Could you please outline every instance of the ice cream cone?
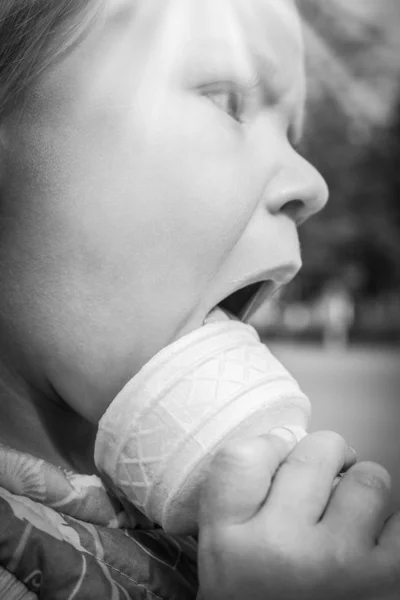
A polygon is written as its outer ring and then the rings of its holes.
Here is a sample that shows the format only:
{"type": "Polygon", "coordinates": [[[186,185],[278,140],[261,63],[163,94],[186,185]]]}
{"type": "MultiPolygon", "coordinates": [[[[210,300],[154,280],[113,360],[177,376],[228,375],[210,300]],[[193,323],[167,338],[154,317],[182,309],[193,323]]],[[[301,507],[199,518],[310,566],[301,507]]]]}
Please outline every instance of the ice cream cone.
{"type": "Polygon", "coordinates": [[[123,389],[111,404],[100,421],[95,448],[96,465],[122,499],[132,502],[153,521],[159,524],[167,531],[177,534],[191,534],[196,533],[199,490],[206,475],[211,458],[222,444],[235,437],[241,438],[267,433],[271,428],[282,426],[292,429],[300,439],[304,435],[310,413],[310,404],[294,379],[261,341],[253,327],[236,321],[213,322],[175,342],[156,355],[123,389]]]}

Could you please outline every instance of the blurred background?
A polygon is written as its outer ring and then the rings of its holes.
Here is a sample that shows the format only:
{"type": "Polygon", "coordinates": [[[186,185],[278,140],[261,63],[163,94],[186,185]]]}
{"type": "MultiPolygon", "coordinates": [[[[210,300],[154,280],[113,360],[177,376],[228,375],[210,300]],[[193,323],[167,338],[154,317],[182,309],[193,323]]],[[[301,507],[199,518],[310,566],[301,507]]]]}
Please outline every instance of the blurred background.
{"type": "Polygon", "coordinates": [[[308,64],[309,94],[305,136],[301,151],[322,173],[330,187],[330,201],[325,211],[304,225],[300,232],[304,264],[302,272],[288,288],[259,309],[253,322],[267,343],[298,379],[314,405],[311,430],[330,429],[338,431],[356,448],[360,459],[381,462],[393,475],[393,507],[400,508],[400,35],[400,0],[297,0],[303,18],[308,64]]]}

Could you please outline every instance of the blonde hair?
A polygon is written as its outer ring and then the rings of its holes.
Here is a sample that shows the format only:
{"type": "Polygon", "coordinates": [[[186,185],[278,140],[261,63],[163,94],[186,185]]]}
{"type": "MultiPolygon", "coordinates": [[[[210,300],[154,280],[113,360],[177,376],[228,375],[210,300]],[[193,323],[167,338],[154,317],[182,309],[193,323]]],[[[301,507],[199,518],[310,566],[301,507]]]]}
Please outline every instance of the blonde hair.
{"type": "Polygon", "coordinates": [[[89,23],[101,6],[101,0],[0,0],[0,119],[20,102],[35,79],[47,68],[79,40],[89,23]]]}

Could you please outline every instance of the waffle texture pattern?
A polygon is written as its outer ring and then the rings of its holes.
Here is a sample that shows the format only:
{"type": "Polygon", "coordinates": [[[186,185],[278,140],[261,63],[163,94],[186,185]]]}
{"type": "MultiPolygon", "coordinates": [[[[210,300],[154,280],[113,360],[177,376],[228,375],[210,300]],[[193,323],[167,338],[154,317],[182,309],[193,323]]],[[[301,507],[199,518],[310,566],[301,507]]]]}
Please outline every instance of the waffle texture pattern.
{"type": "Polygon", "coordinates": [[[252,326],[233,321],[209,324],[172,344],[158,354],[126,385],[107,410],[100,422],[95,451],[96,464],[120,500],[132,502],[149,518],[163,526],[168,531],[182,534],[195,533],[199,489],[212,456],[221,444],[234,437],[265,433],[275,426],[289,426],[305,431],[310,411],[309,402],[294,379],[261,341],[252,326]]]}

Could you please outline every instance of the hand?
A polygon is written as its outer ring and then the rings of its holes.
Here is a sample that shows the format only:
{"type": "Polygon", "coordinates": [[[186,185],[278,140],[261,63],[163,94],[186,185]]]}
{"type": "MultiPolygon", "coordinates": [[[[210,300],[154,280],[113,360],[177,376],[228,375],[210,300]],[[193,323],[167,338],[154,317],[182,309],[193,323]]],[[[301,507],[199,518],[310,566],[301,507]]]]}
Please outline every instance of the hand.
{"type": "Polygon", "coordinates": [[[390,487],[390,475],[375,463],[356,463],[355,454],[341,437],[331,432],[320,432],[306,436],[292,451],[295,441],[290,444],[276,435],[266,435],[253,440],[230,445],[220,451],[213,460],[200,504],[199,529],[199,574],[202,600],[400,600],[400,515],[396,514],[385,522],[385,513],[390,487]],[[344,471],[336,486],[337,475],[344,471]]]}

